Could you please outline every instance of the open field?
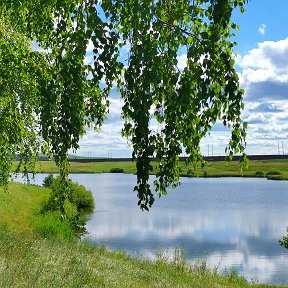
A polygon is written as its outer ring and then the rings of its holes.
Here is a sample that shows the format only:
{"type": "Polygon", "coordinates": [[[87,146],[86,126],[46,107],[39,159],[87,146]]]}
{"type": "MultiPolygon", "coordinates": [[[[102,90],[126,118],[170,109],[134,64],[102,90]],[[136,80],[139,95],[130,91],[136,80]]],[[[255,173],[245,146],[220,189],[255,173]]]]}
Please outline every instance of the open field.
{"type": "MultiPolygon", "coordinates": [[[[249,162],[249,166],[246,171],[240,172],[240,165],[238,161],[227,162],[223,161],[208,162],[204,168],[199,168],[195,170],[190,166],[186,166],[184,162],[180,162],[181,172],[182,176],[211,177],[239,176],[250,177],[266,177],[267,173],[272,175],[274,174],[276,178],[288,179],[288,160],[253,160],[249,162]]],[[[123,169],[124,173],[136,173],[136,167],[135,163],[126,161],[124,162],[70,162],[70,173],[109,173],[114,168],[119,168],[123,169]]],[[[57,173],[58,169],[53,161],[43,161],[36,164],[36,172],[41,173],[57,173]]],[[[152,162],[154,169],[153,173],[157,173],[157,162],[152,162]]]]}
{"type": "Polygon", "coordinates": [[[224,276],[219,276],[216,270],[211,271],[206,268],[205,261],[193,266],[188,266],[182,258],[175,258],[174,262],[169,263],[164,259],[159,258],[155,263],[144,259],[140,260],[130,258],[123,252],[112,252],[103,247],[95,247],[84,241],[69,240],[48,237],[44,238],[37,234],[35,227],[36,220],[41,217],[39,213],[41,204],[48,196],[50,190],[40,187],[14,183],[9,183],[9,193],[5,192],[0,187],[0,288],[17,287],[276,287],[276,286],[249,284],[244,278],[236,276],[235,272],[231,272],[224,276]]]}

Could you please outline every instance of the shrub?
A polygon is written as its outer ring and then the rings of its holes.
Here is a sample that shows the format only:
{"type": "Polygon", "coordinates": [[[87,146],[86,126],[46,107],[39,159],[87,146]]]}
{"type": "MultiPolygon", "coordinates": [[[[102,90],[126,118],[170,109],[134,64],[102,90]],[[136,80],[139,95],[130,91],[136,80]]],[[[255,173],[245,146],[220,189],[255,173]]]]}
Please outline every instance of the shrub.
{"type": "Polygon", "coordinates": [[[282,175],[268,175],[267,178],[269,180],[282,180],[282,175]]]}
{"type": "Polygon", "coordinates": [[[54,180],[54,178],[53,174],[50,174],[44,178],[42,186],[47,187],[51,187],[52,184],[54,180]]]}
{"type": "Polygon", "coordinates": [[[189,168],[187,172],[188,174],[193,175],[195,174],[195,170],[191,168],[189,168]]]}
{"type": "Polygon", "coordinates": [[[54,212],[58,215],[58,220],[69,223],[70,229],[72,228],[75,234],[82,234],[87,231],[85,229],[86,220],[85,213],[90,212],[94,207],[94,199],[91,192],[87,190],[84,186],[74,183],[69,179],[67,183],[63,183],[60,177],[58,177],[53,180],[53,182],[51,186],[52,190],[49,197],[47,202],[43,205],[42,209],[42,213],[47,214],[54,212]],[[65,185],[67,190],[63,194],[63,185],[65,185]]]}
{"type": "MultiPolygon", "coordinates": [[[[94,199],[92,195],[91,191],[87,190],[83,185],[79,185],[78,183],[74,183],[69,179],[68,181],[66,195],[67,193],[67,200],[74,205],[77,209],[77,211],[91,210],[95,207],[94,199]]],[[[45,205],[44,210],[49,211],[54,211],[61,210],[61,202],[60,200],[62,196],[62,189],[61,185],[62,185],[60,177],[54,179],[52,186],[52,190],[48,201],[45,205]]]]}
{"type": "Polygon", "coordinates": [[[79,211],[77,209],[76,205],[72,203],[67,199],[65,199],[64,202],[63,209],[64,207],[65,216],[68,221],[73,222],[77,218],[79,211]]]}
{"type": "Polygon", "coordinates": [[[87,190],[83,185],[80,185],[71,181],[69,185],[68,195],[68,199],[76,206],[78,210],[90,210],[94,209],[95,205],[94,199],[92,194],[91,191],[87,190]]]}
{"type": "Polygon", "coordinates": [[[280,172],[276,170],[271,170],[267,172],[266,175],[266,176],[277,175],[281,175],[281,172],[280,172]]]}
{"type": "Polygon", "coordinates": [[[286,230],[287,234],[284,236],[283,236],[282,240],[279,240],[279,244],[287,249],[288,249],[288,228],[286,228],[286,230]]]}
{"type": "Polygon", "coordinates": [[[111,168],[110,173],[123,173],[124,171],[124,169],[120,168],[111,168]]]}
{"type": "Polygon", "coordinates": [[[256,176],[259,177],[264,177],[264,172],[260,170],[257,170],[255,173],[256,176]]]}

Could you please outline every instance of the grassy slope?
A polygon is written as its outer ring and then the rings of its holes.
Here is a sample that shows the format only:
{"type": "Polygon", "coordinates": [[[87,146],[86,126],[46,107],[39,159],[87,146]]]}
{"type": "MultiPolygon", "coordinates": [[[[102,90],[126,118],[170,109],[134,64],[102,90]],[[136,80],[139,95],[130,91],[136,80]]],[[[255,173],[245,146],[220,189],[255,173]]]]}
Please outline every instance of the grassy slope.
{"type": "Polygon", "coordinates": [[[20,185],[20,184],[11,182],[8,188],[8,192],[4,192],[3,188],[0,188],[0,221],[1,225],[6,225],[14,231],[32,231],[32,223],[35,217],[39,214],[39,210],[42,202],[43,202],[48,198],[49,194],[49,189],[36,186],[20,185]]]}
{"type": "MultiPolygon", "coordinates": [[[[72,162],[70,165],[70,173],[96,173],[109,172],[113,168],[120,168],[124,169],[125,173],[136,173],[135,163],[129,162],[103,162],[85,163],[72,162]]],[[[233,161],[228,163],[224,162],[211,162],[206,165],[203,169],[197,169],[195,173],[196,176],[204,176],[204,174],[209,177],[228,176],[241,176],[239,163],[237,161],[233,161]]],[[[250,161],[248,170],[243,172],[243,176],[251,176],[255,177],[255,171],[261,171],[265,174],[269,171],[274,170],[279,171],[284,179],[288,179],[288,160],[270,160],[258,161],[250,161]]],[[[36,171],[42,173],[57,173],[58,169],[55,164],[51,161],[46,161],[37,163],[36,171]]],[[[181,162],[181,169],[183,175],[188,174],[190,167],[185,166],[185,164],[181,162]]],[[[157,170],[157,163],[154,162],[153,165],[155,169],[155,173],[157,170]]]]}
{"type": "MultiPolygon", "coordinates": [[[[220,277],[215,273],[211,273],[200,267],[192,269],[183,268],[182,263],[172,265],[160,260],[153,264],[148,261],[141,261],[130,258],[123,253],[109,252],[104,248],[94,247],[83,241],[75,242],[62,241],[55,239],[45,239],[38,236],[33,230],[33,219],[38,217],[40,203],[47,198],[49,190],[40,187],[11,183],[8,194],[0,189],[0,287],[104,287],[251,287],[243,278],[236,277],[233,273],[227,276],[220,277]]],[[[265,285],[255,285],[254,287],[272,287],[265,285]]]]}
{"type": "MultiPolygon", "coordinates": [[[[123,253],[110,252],[103,248],[95,248],[86,243],[82,242],[77,244],[73,243],[68,243],[43,239],[35,239],[8,233],[5,234],[0,236],[0,287],[206,287],[251,287],[244,279],[232,275],[223,277],[209,273],[205,270],[200,269],[191,271],[159,261],[154,264],[148,261],[141,261],[129,258],[123,253]]],[[[264,285],[257,287],[268,287],[264,285]]]]}

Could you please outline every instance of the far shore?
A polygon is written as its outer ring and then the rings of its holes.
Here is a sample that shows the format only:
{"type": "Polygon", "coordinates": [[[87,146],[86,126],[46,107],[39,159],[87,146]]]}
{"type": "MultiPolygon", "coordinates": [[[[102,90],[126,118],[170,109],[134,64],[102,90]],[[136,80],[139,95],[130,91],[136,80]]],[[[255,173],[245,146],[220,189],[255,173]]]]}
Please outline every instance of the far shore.
{"type": "MultiPolygon", "coordinates": [[[[257,177],[266,178],[270,180],[288,180],[288,159],[287,155],[274,155],[274,157],[279,156],[286,156],[279,159],[272,159],[252,160],[252,156],[249,156],[249,165],[247,169],[241,172],[241,167],[239,161],[233,160],[235,161],[217,161],[214,157],[214,161],[208,161],[205,167],[195,169],[191,166],[185,164],[185,162],[180,162],[180,176],[183,177],[257,177]]],[[[109,161],[93,160],[84,158],[77,161],[70,160],[70,173],[123,173],[136,174],[136,165],[131,159],[122,161],[117,161],[120,159],[109,159],[109,161]]],[[[58,173],[59,169],[53,161],[40,161],[36,163],[35,172],[37,173],[58,173]]],[[[158,170],[157,166],[159,162],[155,161],[152,161],[153,170],[151,174],[156,174],[158,170]]],[[[17,164],[16,160],[13,168],[15,168],[17,164]]],[[[265,158],[268,155],[261,155],[265,158]]]]}

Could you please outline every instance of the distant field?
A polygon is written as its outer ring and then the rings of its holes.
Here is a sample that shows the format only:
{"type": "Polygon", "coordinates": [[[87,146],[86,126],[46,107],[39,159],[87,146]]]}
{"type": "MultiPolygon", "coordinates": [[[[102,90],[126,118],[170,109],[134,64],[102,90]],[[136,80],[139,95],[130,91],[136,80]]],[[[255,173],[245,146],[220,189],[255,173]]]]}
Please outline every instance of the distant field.
{"type": "MultiPolygon", "coordinates": [[[[204,168],[199,168],[195,170],[190,166],[186,166],[184,162],[180,164],[182,176],[211,177],[243,176],[246,177],[266,177],[267,173],[276,178],[287,179],[288,181],[288,160],[253,160],[249,162],[249,166],[246,171],[240,172],[240,165],[238,161],[227,162],[223,161],[208,162],[204,168]]],[[[70,173],[109,173],[114,168],[119,168],[123,169],[124,173],[136,173],[136,167],[134,162],[91,162],[87,163],[75,162],[70,162],[70,173]]],[[[41,173],[57,173],[58,169],[53,161],[43,161],[36,164],[36,172],[41,173]]],[[[157,173],[157,162],[151,162],[154,168],[153,173],[157,173]]]]}

